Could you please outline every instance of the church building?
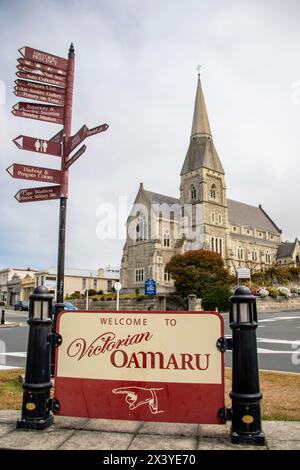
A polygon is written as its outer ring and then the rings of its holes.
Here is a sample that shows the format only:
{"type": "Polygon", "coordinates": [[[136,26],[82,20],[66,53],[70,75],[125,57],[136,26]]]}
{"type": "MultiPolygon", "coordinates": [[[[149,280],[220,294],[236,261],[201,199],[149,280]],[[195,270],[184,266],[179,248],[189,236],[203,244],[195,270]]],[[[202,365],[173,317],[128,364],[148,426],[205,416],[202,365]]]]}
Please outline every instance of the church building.
{"type": "Polygon", "coordinates": [[[189,145],[180,176],[180,198],[176,198],[150,191],[141,183],[127,222],[127,238],[124,246],[121,267],[121,282],[124,289],[143,289],[145,280],[152,277],[156,282],[158,293],[174,291],[173,282],[165,267],[168,261],[176,254],[182,254],[189,250],[202,249],[218,252],[224,260],[225,266],[233,273],[240,267],[249,267],[252,271],[264,269],[277,262],[282,252],[285,256],[287,251],[282,249],[282,238],[281,231],[261,205],[257,207],[227,198],[226,192],[225,173],[214,143],[207,112],[200,76],[198,74],[198,79],[191,133],[189,145]]]}

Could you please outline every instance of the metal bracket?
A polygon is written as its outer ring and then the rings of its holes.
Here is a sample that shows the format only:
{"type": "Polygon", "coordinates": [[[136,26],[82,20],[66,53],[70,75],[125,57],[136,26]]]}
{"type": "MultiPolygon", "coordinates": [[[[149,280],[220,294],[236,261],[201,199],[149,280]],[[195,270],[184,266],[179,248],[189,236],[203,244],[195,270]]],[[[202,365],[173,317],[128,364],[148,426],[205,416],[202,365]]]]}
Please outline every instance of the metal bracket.
{"type": "Polygon", "coordinates": [[[232,337],[220,337],[217,341],[216,345],[218,349],[222,352],[224,352],[228,350],[232,350],[233,348],[233,342],[232,337]]]}
{"type": "Polygon", "coordinates": [[[219,421],[223,424],[226,424],[227,421],[231,421],[232,419],[232,410],[229,408],[223,407],[218,410],[218,417],[219,421]]]}
{"type": "Polygon", "coordinates": [[[60,346],[62,343],[62,336],[60,334],[53,332],[49,334],[49,339],[51,346],[55,348],[60,346]]]}
{"type": "Polygon", "coordinates": [[[58,399],[54,398],[49,398],[48,403],[47,401],[47,406],[48,410],[53,412],[54,414],[60,410],[60,403],[58,399]]]}

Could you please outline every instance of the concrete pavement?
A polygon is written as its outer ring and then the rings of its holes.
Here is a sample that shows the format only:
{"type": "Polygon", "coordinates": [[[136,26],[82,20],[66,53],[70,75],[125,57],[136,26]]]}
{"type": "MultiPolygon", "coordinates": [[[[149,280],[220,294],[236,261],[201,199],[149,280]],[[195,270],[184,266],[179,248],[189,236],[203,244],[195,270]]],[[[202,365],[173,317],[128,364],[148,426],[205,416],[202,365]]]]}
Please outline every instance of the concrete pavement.
{"type": "Polygon", "coordinates": [[[20,417],[20,411],[6,410],[8,411],[0,411],[0,449],[47,450],[133,450],[187,450],[191,451],[202,450],[300,450],[300,422],[264,421],[263,426],[267,441],[266,446],[233,445],[229,438],[230,423],[223,425],[206,425],[144,422],[78,418],[55,417],[55,424],[51,427],[44,431],[16,430],[16,422],[20,417]]]}

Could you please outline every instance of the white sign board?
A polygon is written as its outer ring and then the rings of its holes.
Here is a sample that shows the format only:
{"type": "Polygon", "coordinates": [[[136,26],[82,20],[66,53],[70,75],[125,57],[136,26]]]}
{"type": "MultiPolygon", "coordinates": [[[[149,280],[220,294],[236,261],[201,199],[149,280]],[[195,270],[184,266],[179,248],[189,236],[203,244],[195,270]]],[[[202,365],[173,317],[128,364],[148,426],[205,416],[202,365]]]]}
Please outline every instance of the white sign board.
{"type": "Polygon", "coordinates": [[[251,277],[250,273],[250,269],[248,268],[239,268],[238,270],[237,268],[237,273],[238,279],[250,279],[251,277]]]}
{"type": "Polygon", "coordinates": [[[114,287],[117,292],[121,290],[122,286],[120,282],[116,282],[114,285],[114,287]]]}

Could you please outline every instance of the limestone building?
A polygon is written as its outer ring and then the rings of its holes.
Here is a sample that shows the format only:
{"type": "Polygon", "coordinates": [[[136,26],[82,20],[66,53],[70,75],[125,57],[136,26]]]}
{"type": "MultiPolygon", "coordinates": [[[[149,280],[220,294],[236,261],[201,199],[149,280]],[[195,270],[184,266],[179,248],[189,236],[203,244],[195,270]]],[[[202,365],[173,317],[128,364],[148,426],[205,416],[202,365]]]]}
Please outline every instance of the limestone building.
{"type": "Polygon", "coordinates": [[[263,269],[275,263],[280,252],[282,241],[281,231],[261,205],[256,207],[227,198],[226,190],[225,173],[220,159],[214,144],[201,83],[199,75],[198,79],[190,141],[180,176],[180,195],[179,199],[146,190],[141,183],[127,222],[127,238],[124,246],[121,267],[121,282],[125,289],[143,288],[145,279],[151,277],[156,280],[159,292],[173,291],[173,283],[165,266],[174,254],[179,254],[190,250],[203,248],[220,253],[227,267],[234,273],[238,267],[249,267],[252,271],[263,269]]]}

